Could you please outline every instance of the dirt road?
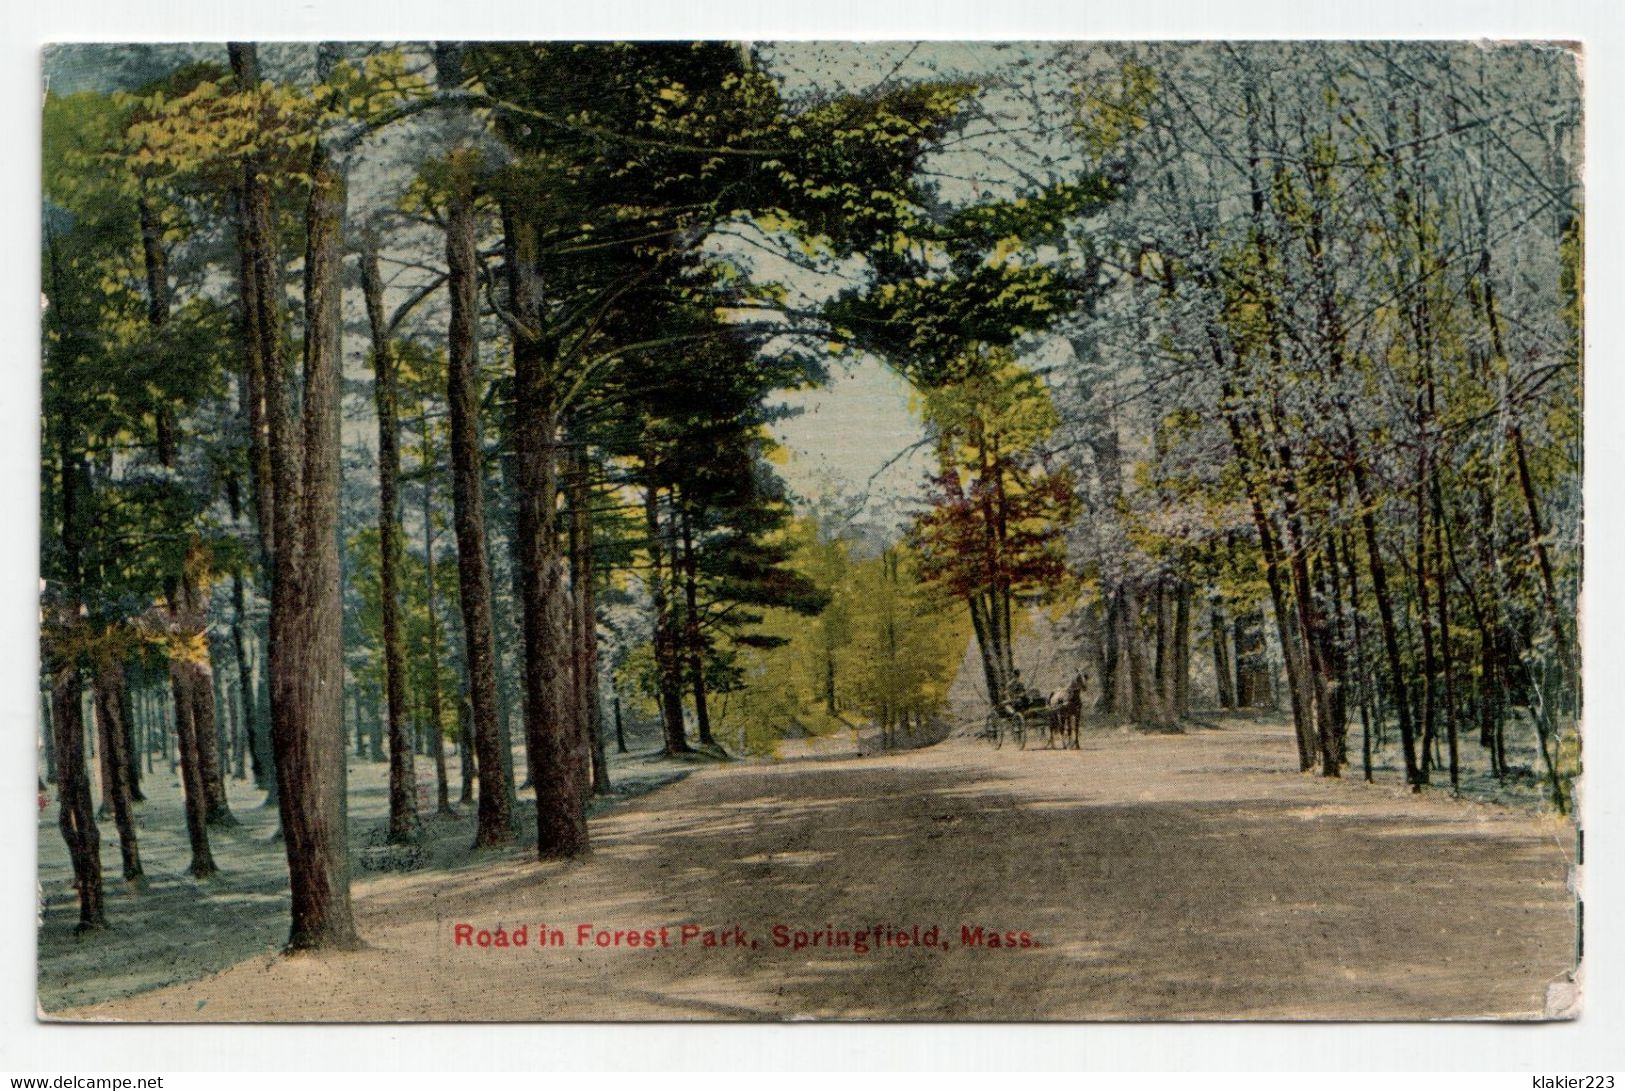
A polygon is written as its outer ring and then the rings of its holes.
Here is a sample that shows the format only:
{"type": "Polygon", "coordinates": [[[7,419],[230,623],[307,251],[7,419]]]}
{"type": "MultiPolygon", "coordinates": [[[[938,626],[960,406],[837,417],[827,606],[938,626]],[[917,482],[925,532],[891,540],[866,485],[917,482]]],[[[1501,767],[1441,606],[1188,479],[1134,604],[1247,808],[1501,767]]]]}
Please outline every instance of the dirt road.
{"type": "Polygon", "coordinates": [[[592,857],[570,864],[537,864],[514,854],[459,869],[376,878],[356,886],[357,908],[371,951],[322,959],[257,957],[207,979],[57,1015],[72,1019],[244,1020],[877,1019],[927,1020],[1538,1017],[1573,961],[1572,829],[1553,817],[1295,773],[1290,738],[1279,725],[1235,722],[1183,735],[1086,734],[1082,752],[995,750],[967,738],[896,756],[710,768],[594,821],[592,857]],[[458,945],[459,923],[468,939],[525,926],[526,946],[458,945]],[[794,950],[795,932],[822,933],[817,945],[794,950]],[[865,930],[870,951],[857,953],[853,933],[865,930]]]}

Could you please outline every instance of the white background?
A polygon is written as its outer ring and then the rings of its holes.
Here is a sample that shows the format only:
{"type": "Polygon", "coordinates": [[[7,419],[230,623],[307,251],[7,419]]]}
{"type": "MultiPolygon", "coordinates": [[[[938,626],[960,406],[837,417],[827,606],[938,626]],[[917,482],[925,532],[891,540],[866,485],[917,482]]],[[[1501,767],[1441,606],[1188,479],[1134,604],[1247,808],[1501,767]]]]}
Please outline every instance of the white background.
{"type": "MultiPolygon", "coordinates": [[[[1332,1069],[1577,1072],[1625,1069],[1625,997],[1621,887],[1622,688],[1620,618],[1624,410],[1618,350],[1625,293],[1620,260],[1625,37],[1619,12],[1608,0],[1363,1],[1314,9],[1307,0],[1078,2],[821,0],[793,10],[740,0],[718,3],[492,0],[474,4],[415,0],[148,2],[137,0],[13,0],[0,44],[0,103],[5,104],[4,247],[0,252],[0,485],[4,515],[0,530],[0,1075],[305,1069],[436,1070],[575,1068],[1028,1067],[1111,1069],[1296,1070],[1332,1069]],[[281,39],[592,38],[702,38],[1533,38],[1583,41],[1587,60],[1587,578],[1585,593],[1587,831],[1585,1014],[1575,1023],[1548,1025],[865,1026],[181,1027],[59,1027],[34,1021],[34,759],[37,589],[39,48],[50,41],[281,39]]],[[[1527,1078],[1506,1077],[1474,1086],[1528,1087],[1527,1078]]]]}

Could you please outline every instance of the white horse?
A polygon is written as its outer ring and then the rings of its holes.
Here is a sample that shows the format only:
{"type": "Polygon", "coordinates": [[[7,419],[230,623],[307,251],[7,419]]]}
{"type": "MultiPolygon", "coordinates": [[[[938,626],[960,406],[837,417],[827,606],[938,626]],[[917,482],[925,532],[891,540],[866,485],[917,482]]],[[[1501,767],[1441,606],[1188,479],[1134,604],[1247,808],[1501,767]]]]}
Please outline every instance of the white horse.
{"type": "Polygon", "coordinates": [[[1047,707],[1049,726],[1049,746],[1055,746],[1058,737],[1062,748],[1080,748],[1079,731],[1081,719],[1082,694],[1087,682],[1084,672],[1078,671],[1068,686],[1054,691],[1048,696],[1047,707]]]}

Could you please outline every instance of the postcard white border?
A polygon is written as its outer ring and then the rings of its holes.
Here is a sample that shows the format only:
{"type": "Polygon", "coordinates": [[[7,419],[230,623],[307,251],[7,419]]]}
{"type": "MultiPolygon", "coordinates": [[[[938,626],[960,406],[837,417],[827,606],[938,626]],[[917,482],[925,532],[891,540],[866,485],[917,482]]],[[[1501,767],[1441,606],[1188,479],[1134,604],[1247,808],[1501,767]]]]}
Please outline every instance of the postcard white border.
{"type": "Polygon", "coordinates": [[[1321,6],[1302,0],[1137,0],[1133,3],[1067,0],[824,0],[804,5],[606,0],[558,5],[526,0],[455,4],[425,0],[351,0],[343,5],[295,0],[148,3],[141,0],[24,0],[10,8],[0,50],[7,151],[0,303],[6,377],[0,400],[0,467],[8,531],[0,536],[0,710],[0,999],[0,1074],[282,1069],[829,1068],[1345,1069],[1597,1071],[1625,1067],[1625,975],[1620,812],[1625,644],[1616,621],[1625,607],[1625,526],[1625,386],[1616,357],[1625,318],[1621,223],[1625,36],[1618,7],[1588,0],[1370,0],[1321,6]],[[1347,38],[1533,38],[1583,41],[1587,56],[1588,202],[1586,707],[1587,829],[1585,1015],[1576,1023],[1538,1026],[1388,1025],[691,1026],[77,1027],[41,1026],[34,1022],[33,751],[37,507],[37,383],[39,48],[50,41],[215,40],[249,39],[598,38],[1347,38]]]}

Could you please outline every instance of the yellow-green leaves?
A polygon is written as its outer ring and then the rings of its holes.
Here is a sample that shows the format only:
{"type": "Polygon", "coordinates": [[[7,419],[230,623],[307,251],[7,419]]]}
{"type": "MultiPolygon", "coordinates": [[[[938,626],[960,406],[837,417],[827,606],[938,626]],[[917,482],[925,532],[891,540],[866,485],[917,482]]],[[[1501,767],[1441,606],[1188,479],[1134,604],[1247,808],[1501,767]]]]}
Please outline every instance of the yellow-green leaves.
{"type": "Polygon", "coordinates": [[[1116,149],[1133,134],[1142,130],[1147,126],[1146,112],[1158,89],[1158,79],[1152,69],[1144,65],[1130,62],[1123,65],[1115,84],[1101,82],[1075,88],[1078,132],[1086,147],[1097,159],[1116,149]]]}

